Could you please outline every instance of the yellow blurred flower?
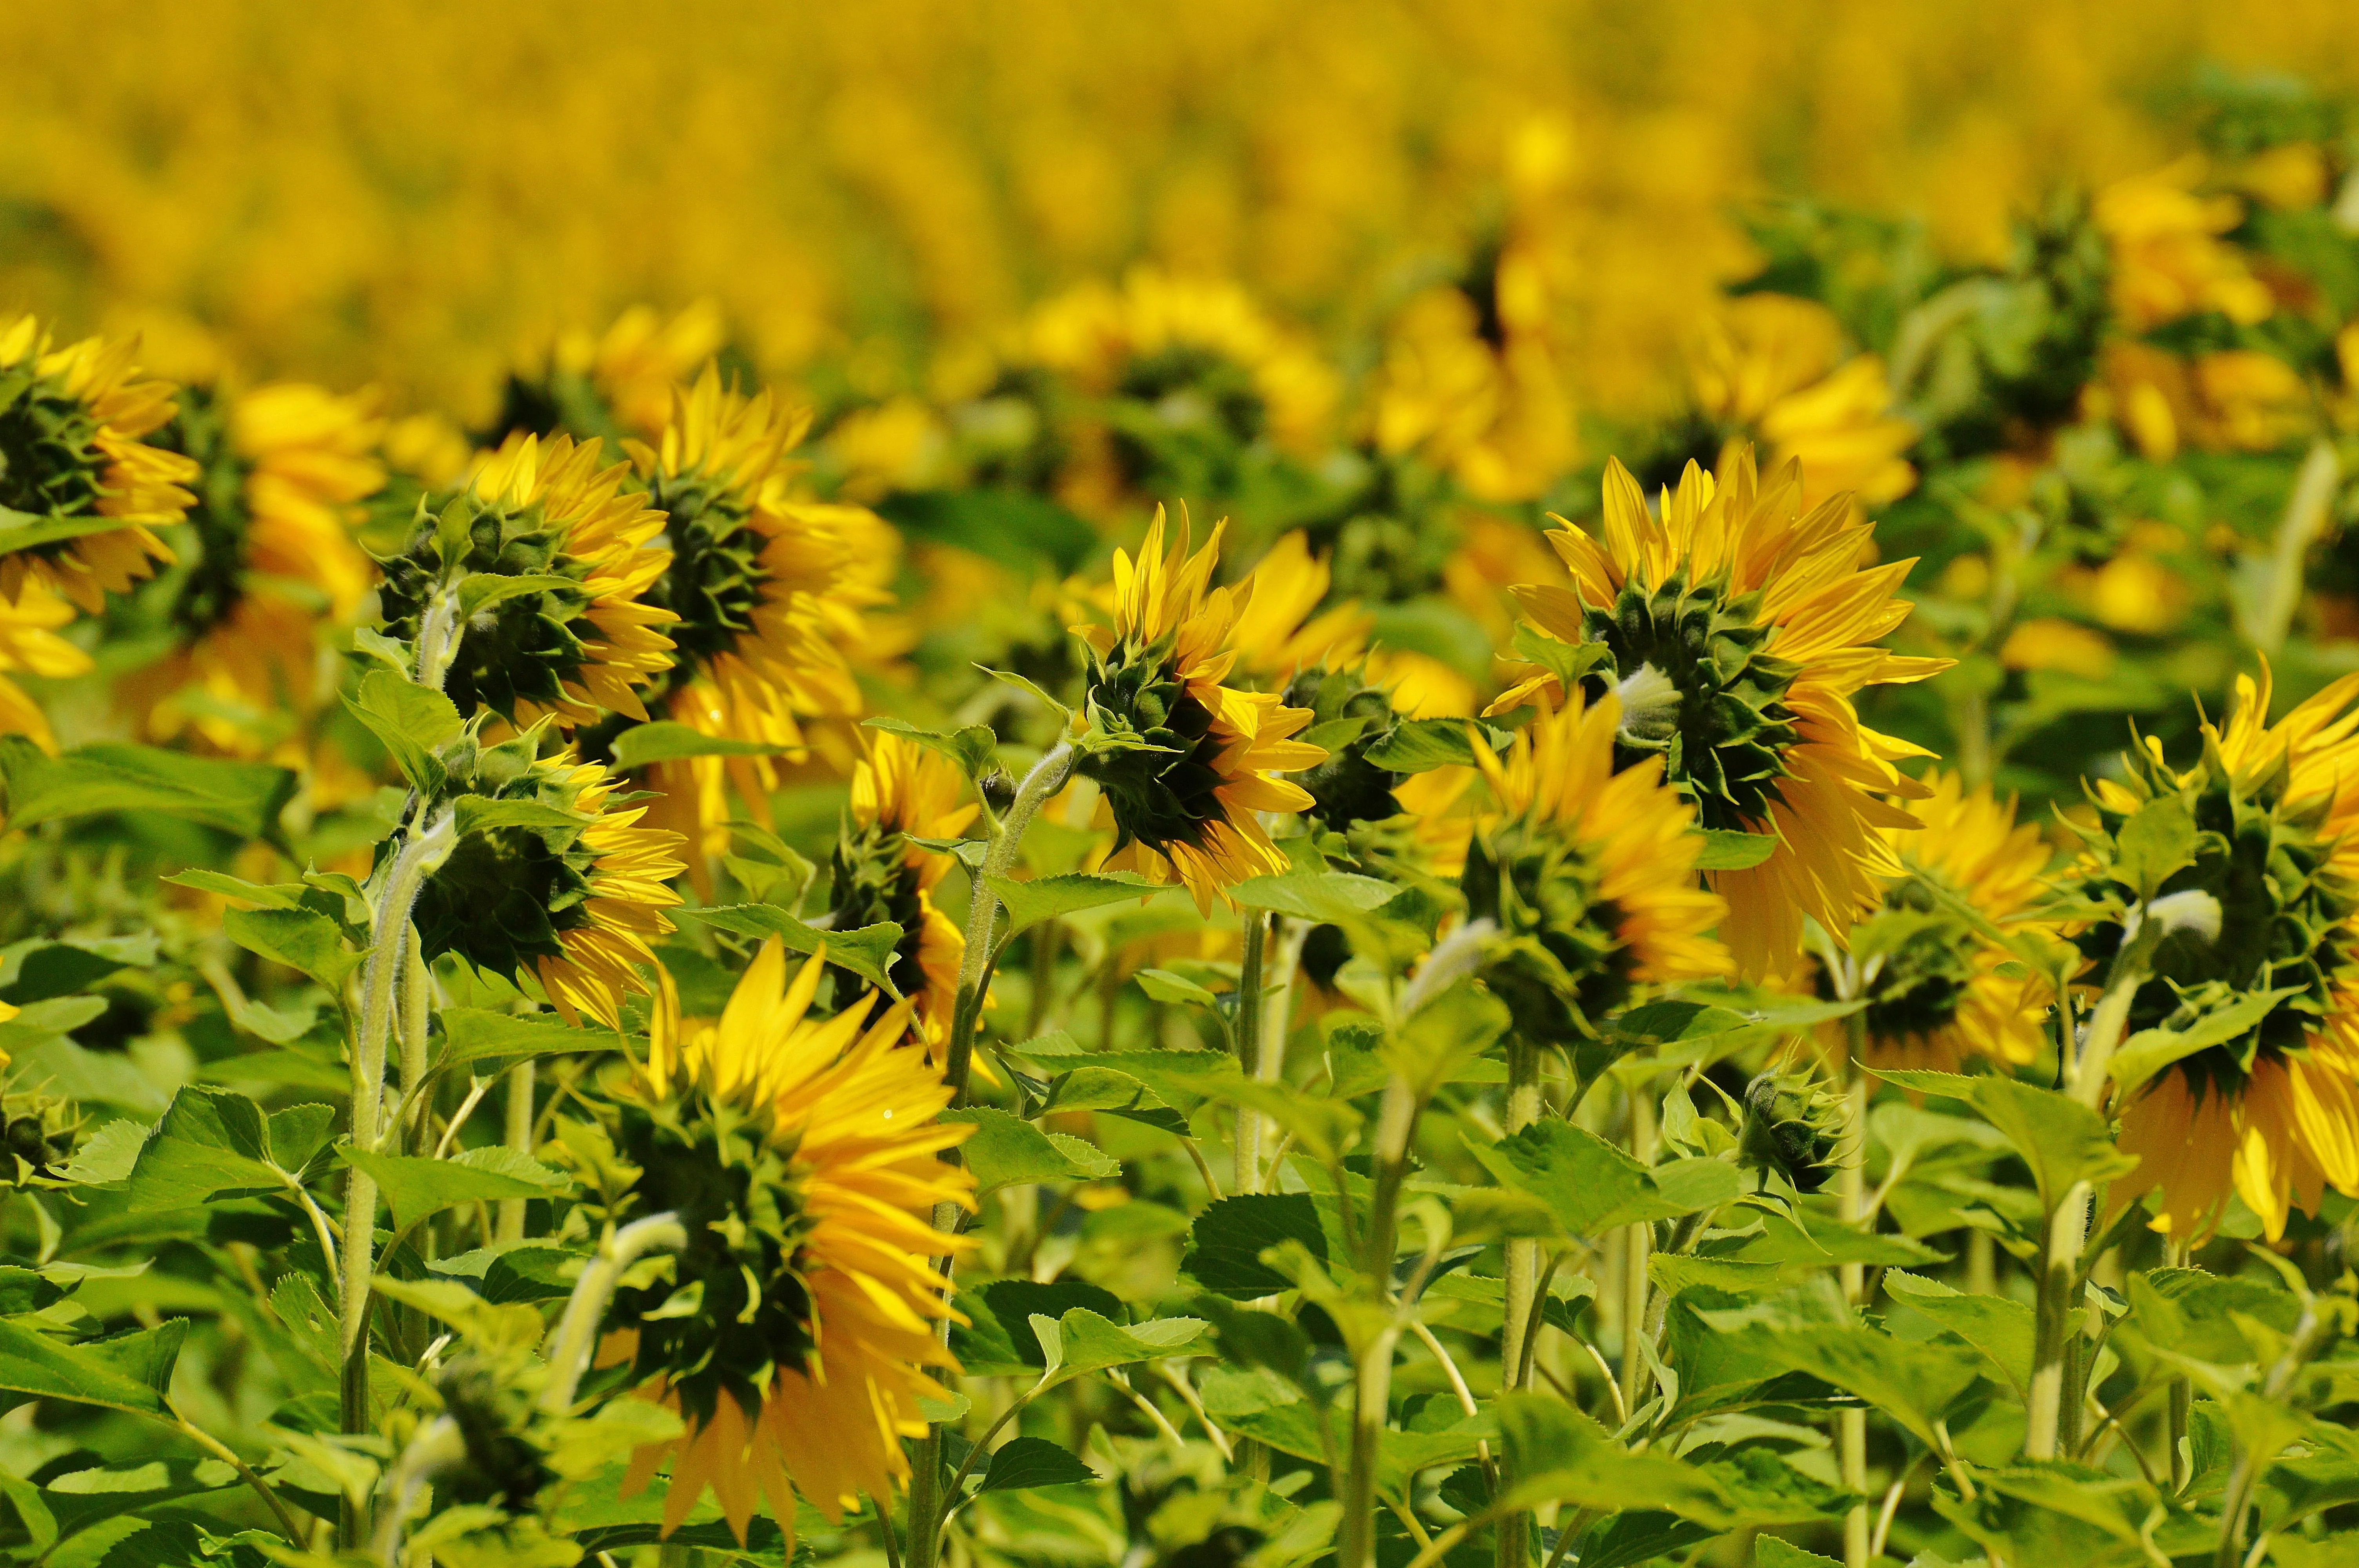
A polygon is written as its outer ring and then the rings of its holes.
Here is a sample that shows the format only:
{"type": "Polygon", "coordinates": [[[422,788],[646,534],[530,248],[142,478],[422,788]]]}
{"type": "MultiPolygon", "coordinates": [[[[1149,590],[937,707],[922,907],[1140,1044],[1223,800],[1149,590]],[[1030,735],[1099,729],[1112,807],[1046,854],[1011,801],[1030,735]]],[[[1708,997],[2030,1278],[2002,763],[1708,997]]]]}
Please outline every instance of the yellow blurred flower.
{"type": "Polygon", "coordinates": [[[1901,457],[1918,437],[1915,426],[1890,414],[1893,395],[1881,359],[1869,353],[1844,357],[1843,329],[1831,311],[1812,301],[1762,292],[1736,297],[1708,321],[1691,369],[1697,406],[1715,423],[1730,428],[1729,443],[1758,442],[1772,464],[1799,460],[1807,477],[1806,507],[1837,492],[1853,492],[1864,505],[1879,505],[1908,492],[1916,485],[1916,470],[1901,457]]]}
{"type": "Polygon", "coordinates": [[[2007,668],[2027,671],[2051,670],[2100,680],[2111,675],[2117,660],[2114,644],[2101,633],[2058,617],[2045,617],[2024,621],[2013,629],[2000,651],[2000,660],[2007,668]]]}
{"type": "Polygon", "coordinates": [[[2267,319],[2274,308],[2273,297],[2235,247],[2219,237],[2242,222],[2242,203],[2233,196],[2200,196],[2209,168],[2201,156],[2190,156],[2161,168],[2118,181],[2098,193],[2093,218],[2113,249],[2114,305],[2125,329],[2136,333],[2200,312],[2215,311],[2242,325],[2267,319]]]}

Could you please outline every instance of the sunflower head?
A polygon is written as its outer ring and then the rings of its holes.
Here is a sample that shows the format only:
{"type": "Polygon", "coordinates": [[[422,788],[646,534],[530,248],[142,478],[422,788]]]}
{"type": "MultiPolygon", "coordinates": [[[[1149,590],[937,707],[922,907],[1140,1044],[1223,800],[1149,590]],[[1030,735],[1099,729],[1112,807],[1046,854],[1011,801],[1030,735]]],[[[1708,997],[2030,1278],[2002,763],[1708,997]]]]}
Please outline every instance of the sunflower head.
{"type": "Polygon", "coordinates": [[[973,1177],[937,1158],[972,1130],[936,1119],[951,1094],[919,1052],[902,1046],[910,1003],[875,1015],[872,996],[823,1021],[809,1016],[824,962],[815,956],[789,979],[783,951],[774,939],[760,951],[717,1022],[682,1021],[669,977],[661,978],[645,1068],[611,1103],[614,1148],[636,1172],[632,1201],[679,1217],[690,1240],[662,1281],[617,1292],[610,1322],[624,1332],[643,1392],[679,1410],[690,1430],[678,1443],[642,1451],[632,1471],[636,1485],[672,1456],[668,1533],[711,1486],[742,1538],[757,1492],[791,1531],[797,1490],[833,1519],[862,1492],[882,1498],[907,1470],[899,1439],[922,1433],[915,1400],[943,1395],[928,1367],[956,1368],[930,1327],[951,1313],[933,1254],[965,1250],[972,1242],[932,1231],[928,1217],[938,1201],[973,1206],[973,1177]]]}
{"type": "Polygon", "coordinates": [[[1163,514],[1158,511],[1136,565],[1125,552],[1115,553],[1114,625],[1077,629],[1092,649],[1085,700],[1091,731],[1078,768],[1103,787],[1119,838],[1114,863],[1185,881],[1204,910],[1218,889],[1287,867],[1257,814],[1300,811],[1311,803],[1308,792],[1274,775],[1314,766],[1325,758],[1323,749],[1291,739],[1311,720],[1308,710],[1285,707],[1277,695],[1244,692],[1223,684],[1237,658],[1228,642],[1253,586],[1212,588],[1221,529],[1201,551],[1190,553],[1186,523],[1167,554],[1163,514]]]}
{"type": "Polygon", "coordinates": [[[1615,772],[1614,738],[1620,715],[1613,697],[1585,707],[1577,697],[1566,710],[1543,712],[1500,758],[1478,740],[1477,757],[1500,815],[1475,832],[1461,881],[1470,921],[1488,921],[1494,929],[1483,972],[1487,984],[1508,1002],[1527,1038],[1556,1044],[1589,1037],[1602,1014],[1625,1003],[1637,984],[1697,979],[1726,970],[1726,956],[1706,934],[1721,917],[1721,902],[1698,885],[1694,864],[1701,846],[1690,807],[1661,784],[1659,764],[1649,761],[1615,772]]]}
{"type": "Polygon", "coordinates": [[[887,970],[897,990],[918,1002],[914,1022],[930,1043],[943,1036],[951,1021],[965,941],[956,924],[933,904],[932,891],[948,870],[948,859],[910,841],[914,838],[953,838],[962,835],[979,808],[963,801],[966,782],[948,758],[889,732],[866,730],[865,753],[854,770],[849,806],[832,858],[833,929],[846,930],[886,921],[899,925],[904,935],[887,970]]]}
{"type": "MultiPolygon", "coordinates": [[[[2016,929],[2033,920],[2046,890],[2042,876],[2049,855],[2036,825],[2016,823],[2014,804],[1996,799],[1987,785],[1969,792],[1956,774],[1939,774],[1918,809],[1923,830],[1887,833],[1903,871],[1886,885],[1881,910],[1854,928],[1849,962],[1864,976],[1864,1020],[1871,1057],[1883,1062],[1955,1071],[1974,1055],[2005,1065],[2027,1065],[2039,1054],[2051,987],[1989,934],[1989,928],[2016,929]]],[[[1821,989],[1832,992],[1822,968],[1821,989]]]]}
{"type": "Polygon", "coordinates": [[[2321,1185],[2359,1191],[2359,1039],[2349,1022],[2359,998],[2359,678],[2344,677],[2270,726],[2267,676],[2240,678],[2226,723],[2204,726],[2201,758],[2187,771],[2172,770],[2151,741],[2122,781],[2101,780],[2094,792],[2099,816],[2075,881],[2080,909],[2099,911],[2073,938],[2088,957],[2104,963],[2134,942],[2145,949],[2147,977],[2131,1000],[2127,1030],[2234,1032],[2172,1064],[2131,1098],[2124,1111],[2124,1148],[2145,1154],[2140,1169],[2116,1186],[2117,1200],[2160,1186],[2163,1224],[2175,1230],[2208,1228],[2232,1184],[2276,1236],[2292,1202],[2314,1213],[2321,1185]]]}
{"type": "MultiPolygon", "coordinates": [[[[73,1157],[83,1121],[71,1100],[38,1091],[0,1094],[0,1189],[65,1186],[64,1170],[73,1157]]],[[[0,1069],[7,1065],[4,1055],[0,1055],[0,1069]]],[[[9,1006],[9,1016],[18,1011],[9,1006]]]]}
{"type": "Polygon", "coordinates": [[[550,730],[539,726],[500,744],[483,748],[472,733],[445,748],[440,759],[448,777],[448,796],[468,809],[447,858],[420,888],[414,917],[427,957],[453,952],[479,968],[505,976],[534,975],[569,1022],[582,1011],[614,1026],[625,994],[646,989],[636,970],[652,962],[652,943],[673,928],[662,911],[680,901],[667,884],[682,871],[677,835],[637,827],[645,809],[614,801],[614,782],[601,764],[541,753],[550,730]]]}
{"type": "Polygon", "coordinates": [[[1616,761],[1623,766],[1658,757],[1666,782],[1691,804],[1701,826],[1775,838],[1769,858],[1751,870],[1712,873],[1731,908],[1726,937],[1747,973],[1782,971],[1799,957],[1805,915],[1841,939],[1899,870],[1884,831],[1916,828],[1918,820],[1885,797],[1924,795],[1891,763],[1923,752],[1860,725],[1851,698],[1868,684],[1920,680],[1947,667],[1947,660],[1900,657],[1875,644],[1911,608],[1891,595],[1914,561],[1860,567],[1874,531],[1843,495],[1803,509],[1799,465],[1789,462],[1761,481],[1745,449],[1718,481],[1691,464],[1655,514],[1618,461],[1607,469],[1602,539],[1567,525],[1549,536],[1574,579],[1570,589],[1535,584],[1516,590],[1540,633],[1569,647],[1527,644],[1552,663],[1498,699],[1495,712],[1576,684],[1594,702],[1617,698],[1616,761]]]}
{"type": "Polygon", "coordinates": [[[521,723],[548,712],[567,725],[593,721],[603,708],[647,718],[636,688],[670,667],[672,643],[659,629],[677,620],[673,611],[647,601],[647,591],[669,564],[667,553],[646,547],[663,526],[665,517],[620,487],[628,464],[600,467],[598,441],[579,445],[562,435],[544,444],[536,437],[516,438],[485,462],[463,488],[419,506],[415,539],[403,553],[387,562],[381,601],[388,634],[414,643],[440,614],[456,628],[443,688],[464,713],[483,708],[521,723]]]}
{"type": "Polygon", "coordinates": [[[28,579],[52,586],[91,614],[102,611],[106,592],[122,592],[174,557],[152,529],[180,522],[194,499],[189,488],[200,472],[189,457],[147,440],[174,415],[174,387],[167,382],[138,379],[132,341],[91,339],[55,351],[35,317],[26,316],[0,327],[0,514],[16,514],[6,532],[22,540],[0,554],[0,597],[15,600],[28,579]]]}

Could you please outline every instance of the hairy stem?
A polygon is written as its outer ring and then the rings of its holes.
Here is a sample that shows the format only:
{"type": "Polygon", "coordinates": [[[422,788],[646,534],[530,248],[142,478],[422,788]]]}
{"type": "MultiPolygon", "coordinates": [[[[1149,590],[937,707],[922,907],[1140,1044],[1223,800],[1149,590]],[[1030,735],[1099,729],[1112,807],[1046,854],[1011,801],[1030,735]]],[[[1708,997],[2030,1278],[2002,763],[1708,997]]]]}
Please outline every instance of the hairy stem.
{"type": "Polygon", "coordinates": [[[557,1327],[551,1332],[547,1357],[553,1373],[539,1400],[543,1410],[561,1414],[571,1408],[579,1382],[589,1368],[606,1308],[624,1273],[642,1256],[655,1249],[685,1249],[689,1236],[675,1214],[662,1213],[640,1218],[608,1234],[575,1284],[557,1327]]]}
{"type": "MultiPolygon", "coordinates": [[[[1262,1049],[1264,968],[1270,916],[1261,910],[1249,910],[1245,913],[1242,953],[1235,1027],[1235,1046],[1240,1069],[1247,1078],[1259,1079],[1262,1049]]],[[[1259,1184],[1259,1157],[1264,1119],[1257,1110],[1240,1104],[1235,1110],[1234,1142],[1234,1173],[1231,1191],[1241,1195],[1256,1192],[1259,1184]]]]}
{"type": "MultiPolygon", "coordinates": [[[[1864,1061],[1866,1030],[1864,1011],[1855,1011],[1845,1018],[1844,1087],[1849,1107],[1849,1132],[1840,1152],[1837,1189],[1841,1217],[1847,1225],[1859,1226],[1866,1213],[1864,1180],[1865,1119],[1868,1087],[1864,1061]]],[[[1872,1520],[1866,1500],[1866,1410],[1851,1407],[1838,1411],[1840,1474],[1844,1485],[1861,1498],[1844,1515],[1844,1561],[1847,1568],[1865,1568],[1870,1559],[1872,1520]]],[[[1855,1314],[1864,1305],[1865,1274],[1863,1264],[1849,1261],[1840,1266],[1840,1282],[1846,1303],[1855,1314]]]]}
{"type": "MultiPolygon", "coordinates": [[[[1392,1359],[1402,1324],[1397,1314],[1365,1344],[1355,1346],[1354,1401],[1351,1444],[1340,1499],[1344,1506],[1337,1568],[1373,1568],[1375,1561],[1375,1478],[1380,1438],[1387,1421],[1392,1359]]],[[[1361,1271],[1378,1303],[1393,1305],[1392,1264],[1397,1243],[1398,1199],[1420,1107],[1418,1094],[1407,1080],[1396,1076],[1386,1087],[1380,1106],[1375,1141],[1375,1178],[1361,1271]]]]}
{"type": "MultiPolygon", "coordinates": [[[[1528,1387],[1529,1347],[1539,1286],[1539,1241],[1519,1238],[1505,1244],[1505,1307],[1502,1348],[1503,1386],[1509,1389],[1528,1387]]],[[[1509,1136],[1521,1131],[1538,1120],[1541,1106],[1540,1048],[1518,1032],[1506,1040],[1507,1082],[1505,1126],[1509,1136]]],[[[1528,1557],[1529,1533],[1523,1512],[1504,1519],[1495,1534],[1495,1561],[1499,1568],[1522,1568],[1528,1557]]]]}
{"type": "MultiPolygon", "coordinates": [[[[527,1058],[509,1069],[505,1076],[504,1139],[505,1145],[528,1156],[532,1153],[535,1132],[536,1069],[533,1060],[527,1058]]],[[[495,1235],[501,1242],[519,1241],[525,1238],[527,1199],[519,1198],[498,1199],[495,1214],[495,1235]]]]}

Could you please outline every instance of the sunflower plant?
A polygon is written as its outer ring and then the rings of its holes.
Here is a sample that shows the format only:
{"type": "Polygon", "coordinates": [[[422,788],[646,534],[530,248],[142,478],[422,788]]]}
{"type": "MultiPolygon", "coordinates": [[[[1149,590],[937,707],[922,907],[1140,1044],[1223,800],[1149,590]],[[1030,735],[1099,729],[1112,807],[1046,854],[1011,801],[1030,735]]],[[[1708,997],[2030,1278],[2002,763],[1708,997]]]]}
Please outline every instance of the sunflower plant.
{"type": "MultiPolygon", "coordinates": [[[[2359,331],[2349,108],[2287,88],[2207,99],[2200,154],[1964,229],[1801,199],[1748,213],[1750,242],[1613,250],[1563,121],[1437,135],[1426,161],[1496,188],[1453,197],[1353,294],[1227,256],[1216,200],[1140,208],[1170,265],[1094,277],[1097,162],[1005,172],[1065,244],[1029,307],[967,256],[982,200],[935,200],[942,149],[884,88],[847,97],[827,147],[928,220],[934,338],[886,341],[901,305],[821,323],[779,299],[791,258],[682,221],[659,226],[685,276],[709,245],[733,257],[730,299],[541,336],[467,397],[421,408],[389,330],[382,392],[245,373],[308,364],[300,338],[245,355],[159,317],[146,342],[8,317],[0,346],[0,1563],[66,1567],[885,1563],[886,1568],[1920,1568],[2336,1563],[2353,1555],[2359,1110],[2359,676],[2349,674],[2359,331]],[[1649,338],[1598,287],[1692,254],[1759,264],[1649,338]]],[[[1344,200],[1366,136],[1267,177],[1344,200]]],[[[1328,210],[1266,246],[1312,270],[1328,210]]],[[[206,297],[205,321],[245,320],[277,287],[206,297]]]]}

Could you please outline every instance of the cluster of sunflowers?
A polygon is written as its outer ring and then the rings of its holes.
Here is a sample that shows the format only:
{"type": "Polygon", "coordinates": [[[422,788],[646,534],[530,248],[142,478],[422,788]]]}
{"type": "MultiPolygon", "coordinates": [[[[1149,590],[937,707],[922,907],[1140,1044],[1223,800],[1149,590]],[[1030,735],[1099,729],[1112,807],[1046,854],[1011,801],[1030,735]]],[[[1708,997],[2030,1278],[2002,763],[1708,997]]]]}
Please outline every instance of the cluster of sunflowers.
{"type": "Polygon", "coordinates": [[[920,392],[817,359],[772,379],[728,311],[639,308],[521,358],[469,421],[307,384],[151,375],[136,340],[0,319],[0,1562],[98,1565],[795,1563],[1399,1568],[2348,1563],[2359,1542],[2359,109],[2278,84],[2213,97],[2198,152],[2023,217],[2006,254],[1961,260],[1910,222],[1813,203],[1756,211],[1750,270],[1693,323],[1665,410],[1602,415],[1560,304],[1577,270],[1546,124],[1519,136],[1501,213],[1452,272],[1401,289],[1375,326],[1316,333],[1222,276],[1152,265],[1073,287],[940,353],[920,392]]]}

